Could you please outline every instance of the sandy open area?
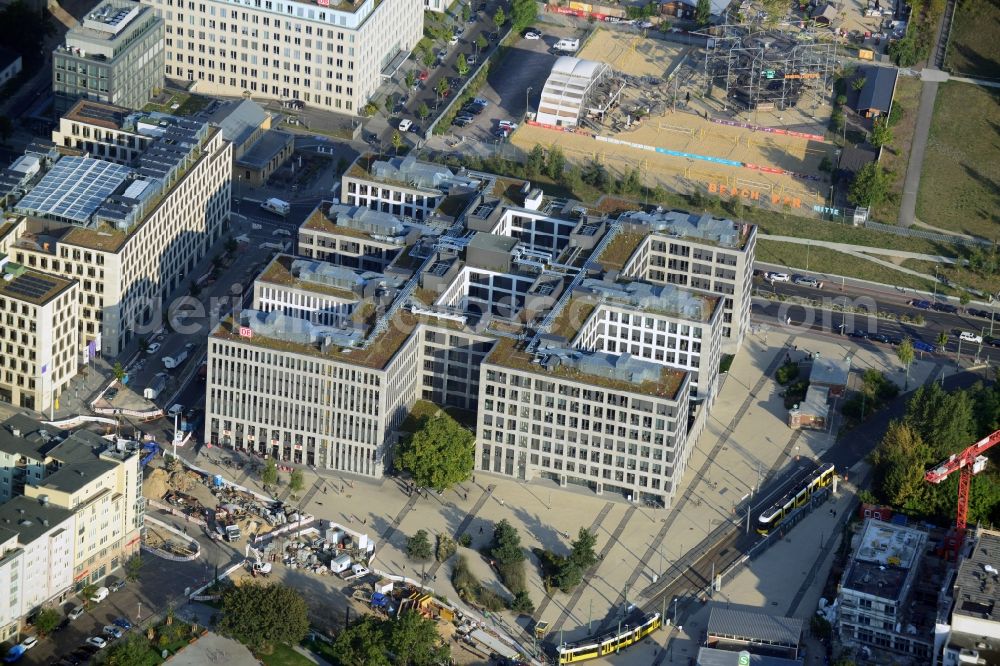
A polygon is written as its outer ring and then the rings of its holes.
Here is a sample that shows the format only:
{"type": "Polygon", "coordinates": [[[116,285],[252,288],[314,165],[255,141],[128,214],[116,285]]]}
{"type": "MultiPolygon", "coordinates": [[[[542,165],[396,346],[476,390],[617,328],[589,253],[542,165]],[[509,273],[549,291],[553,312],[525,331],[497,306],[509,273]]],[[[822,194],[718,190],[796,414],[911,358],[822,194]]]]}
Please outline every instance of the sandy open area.
{"type": "Polygon", "coordinates": [[[657,39],[647,39],[638,34],[632,35],[608,30],[598,29],[579,52],[576,57],[608,64],[616,71],[636,76],[663,77],[678,64],[688,48],[677,45],[672,45],[657,39]]]}

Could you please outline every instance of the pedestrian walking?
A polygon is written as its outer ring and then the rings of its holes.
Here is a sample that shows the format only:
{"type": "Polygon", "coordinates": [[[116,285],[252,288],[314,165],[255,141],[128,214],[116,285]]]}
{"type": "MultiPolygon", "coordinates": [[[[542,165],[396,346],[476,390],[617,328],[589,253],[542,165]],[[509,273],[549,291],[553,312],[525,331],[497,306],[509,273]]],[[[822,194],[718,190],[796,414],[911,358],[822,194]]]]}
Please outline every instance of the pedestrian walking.
{"type": "Polygon", "coordinates": [[[485,529],[481,526],[480,525],[479,532],[481,534],[483,534],[484,530],[485,529]]]}

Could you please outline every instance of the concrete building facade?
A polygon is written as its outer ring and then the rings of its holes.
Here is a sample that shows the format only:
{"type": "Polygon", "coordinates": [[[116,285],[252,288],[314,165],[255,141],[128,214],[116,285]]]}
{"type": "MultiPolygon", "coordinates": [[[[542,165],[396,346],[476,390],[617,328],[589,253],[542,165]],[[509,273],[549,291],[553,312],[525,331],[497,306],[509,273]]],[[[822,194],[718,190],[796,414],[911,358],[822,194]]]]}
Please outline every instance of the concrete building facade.
{"type": "Polygon", "coordinates": [[[55,94],[57,115],[64,113],[79,99],[98,101],[135,109],[142,108],[151,98],[155,90],[164,87],[164,22],[149,8],[129,0],[106,0],[85,16],[81,25],[69,30],[64,43],[53,52],[53,89],[55,94]]]}
{"type": "Polygon", "coordinates": [[[206,123],[157,114],[129,114],[119,128],[114,120],[93,119],[86,124],[79,112],[69,122],[70,133],[59,137],[71,140],[89,130],[94,140],[116,150],[115,161],[53,152],[38,159],[38,173],[25,194],[16,199],[0,230],[0,251],[22,266],[77,282],[79,289],[79,335],[83,353],[90,356],[100,353],[113,357],[121,353],[140,327],[159,320],[163,300],[174,291],[220,237],[230,210],[231,144],[223,140],[221,132],[206,123]],[[148,140],[144,149],[128,145],[128,137],[134,134],[148,140]],[[135,151],[135,159],[126,163],[130,151],[135,151]],[[124,152],[117,150],[125,141],[124,152]]]}
{"type": "Polygon", "coordinates": [[[196,90],[213,95],[299,101],[311,107],[358,116],[382,82],[383,71],[393,71],[393,64],[402,61],[423,35],[423,3],[418,0],[363,0],[333,4],[324,0],[312,3],[289,0],[264,0],[245,3],[234,0],[211,0],[195,3],[178,0],[144,0],[165,22],[166,78],[196,83],[196,90]]]}

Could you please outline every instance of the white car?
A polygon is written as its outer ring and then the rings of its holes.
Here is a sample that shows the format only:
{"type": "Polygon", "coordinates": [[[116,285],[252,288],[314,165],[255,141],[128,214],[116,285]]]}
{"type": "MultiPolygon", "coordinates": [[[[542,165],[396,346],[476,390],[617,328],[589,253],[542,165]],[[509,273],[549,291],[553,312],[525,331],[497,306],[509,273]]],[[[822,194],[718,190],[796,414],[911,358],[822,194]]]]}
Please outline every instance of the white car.
{"type": "Polygon", "coordinates": [[[95,647],[102,649],[107,646],[107,641],[99,636],[94,636],[87,639],[86,643],[95,647]]]}
{"type": "Polygon", "coordinates": [[[149,354],[155,354],[161,347],[160,343],[154,343],[148,344],[145,351],[149,354]]]}
{"type": "Polygon", "coordinates": [[[519,125],[515,122],[507,120],[501,120],[498,124],[499,128],[511,131],[515,130],[519,125]]]}
{"type": "Polygon", "coordinates": [[[972,332],[964,331],[960,333],[960,340],[967,342],[970,342],[978,344],[982,343],[983,339],[981,335],[972,332]]]}
{"type": "Polygon", "coordinates": [[[460,38],[456,35],[452,35],[452,36],[449,40],[449,44],[453,46],[458,44],[460,38]]]}
{"type": "Polygon", "coordinates": [[[272,236],[284,236],[288,237],[291,236],[291,232],[286,229],[277,229],[272,232],[272,236]]]}
{"type": "Polygon", "coordinates": [[[653,23],[648,20],[644,20],[639,23],[638,22],[638,27],[642,29],[648,29],[653,27],[653,23]]]}
{"type": "Polygon", "coordinates": [[[790,277],[787,273],[773,272],[769,272],[765,274],[765,279],[773,283],[776,282],[790,282],[790,277]]]}
{"type": "Polygon", "coordinates": [[[469,66],[473,66],[477,64],[477,57],[474,55],[470,54],[466,56],[466,61],[469,66]]]}
{"type": "Polygon", "coordinates": [[[412,121],[409,119],[403,119],[399,121],[398,127],[399,131],[404,132],[408,131],[412,126],[412,121]]]}
{"type": "Polygon", "coordinates": [[[542,37],[541,33],[533,31],[529,31],[524,34],[524,38],[528,40],[538,40],[542,37]]]}
{"type": "Polygon", "coordinates": [[[38,643],[37,636],[28,636],[21,642],[21,646],[26,650],[33,648],[38,643]]]}

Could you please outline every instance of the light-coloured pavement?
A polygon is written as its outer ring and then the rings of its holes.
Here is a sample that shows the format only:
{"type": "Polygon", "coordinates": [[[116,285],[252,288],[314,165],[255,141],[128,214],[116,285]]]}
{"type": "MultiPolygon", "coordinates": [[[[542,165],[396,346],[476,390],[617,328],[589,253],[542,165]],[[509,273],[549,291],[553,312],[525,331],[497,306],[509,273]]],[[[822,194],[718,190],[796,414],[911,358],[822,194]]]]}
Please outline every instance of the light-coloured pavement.
{"type": "Polygon", "coordinates": [[[922,168],[939,82],[924,80],[922,84],[922,88],[916,124],[906,171],[898,221],[901,226],[911,226],[916,218],[915,210],[922,168]]]}
{"type": "MultiPolygon", "coordinates": [[[[538,609],[534,618],[545,621],[567,641],[588,636],[588,627],[617,617],[625,603],[643,602],[638,593],[682,554],[695,547],[721,522],[735,520],[734,507],[769,471],[777,473],[796,456],[817,456],[838,443],[827,432],[794,432],[788,429],[780,389],[763,371],[788,355],[796,361],[816,351],[824,357],[842,358],[851,352],[855,370],[872,367],[887,373],[892,380],[903,384],[903,370],[891,350],[858,349],[842,338],[830,339],[771,331],[749,339],[730,371],[705,431],[694,449],[678,497],[687,497],[682,510],[674,512],[630,505],[617,496],[562,489],[547,483],[521,483],[477,473],[474,480],[440,496],[408,497],[392,478],[378,483],[335,475],[306,473],[306,498],[306,511],[369,533],[379,547],[374,567],[418,580],[426,572],[430,589],[453,600],[456,595],[448,579],[451,563],[438,567],[413,563],[405,555],[405,540],[420,528],[432,533],[471,534],[473,549],[461,549],[488,586],[496,585],[477,550],[488,543],[494,523],[505,518],[518,528],[525,548],[541,547],[565,554],[580,527],[592,528],[598,535],[597,550],[603,557],[595,571],[575,593],[545,596],[535,557],[530,555],[526,568],[528,587],[538,609]]],[[[800,567],[807,577],[815,558],[803,559],[797,551],[785,555],[786,584],[797,590],[800,567]]],[[[203,450],[195,459],[196,464],[232,477],[233,469],[216,466],[212,461],[234,454],[216,448],[203,450]]],[[[937,362],[916,360],[910,370],[910,389],[937,375],[937,362]]],[[[254,478],[238,471],[236,480],[257,489],[254,478]]],[[[525,626],[527,619],[506,616],[497,621],[525,626]]],[[[797,526],[789,537],[799,543],[801,532],[797,526]]],[[[772,594],[761,584],[761,598],[772,594]]]]}

